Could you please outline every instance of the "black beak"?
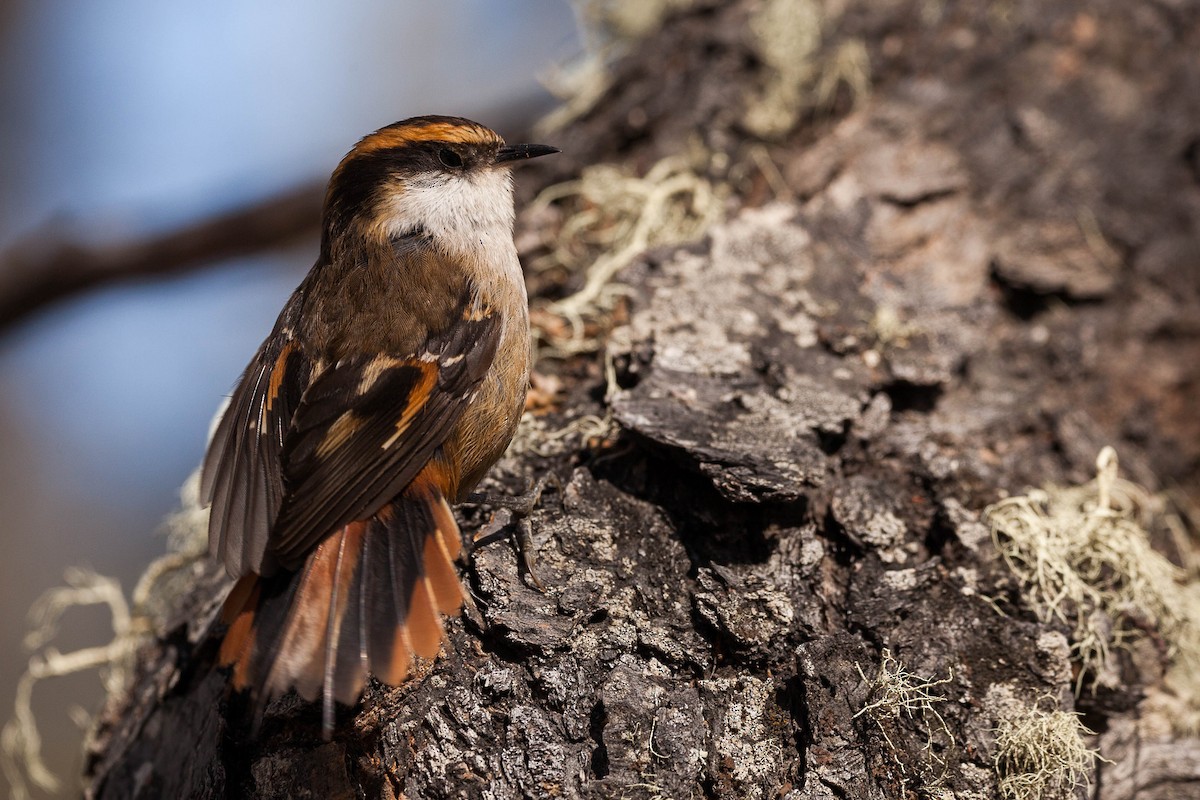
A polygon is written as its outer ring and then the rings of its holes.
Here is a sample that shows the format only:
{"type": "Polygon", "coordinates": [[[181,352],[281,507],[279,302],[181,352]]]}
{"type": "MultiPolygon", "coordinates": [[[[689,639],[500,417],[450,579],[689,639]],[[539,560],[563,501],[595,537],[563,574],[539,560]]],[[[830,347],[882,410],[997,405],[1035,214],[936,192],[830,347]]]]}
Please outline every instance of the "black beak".
{"type": "Polygon", "coordinates": [[[494,163],[498,164],[521,160],[525,160],[560,152],[558,148],[552,146],[539,144],[518,144],[516,145],[506,145],[499,148],[494,163]]]}

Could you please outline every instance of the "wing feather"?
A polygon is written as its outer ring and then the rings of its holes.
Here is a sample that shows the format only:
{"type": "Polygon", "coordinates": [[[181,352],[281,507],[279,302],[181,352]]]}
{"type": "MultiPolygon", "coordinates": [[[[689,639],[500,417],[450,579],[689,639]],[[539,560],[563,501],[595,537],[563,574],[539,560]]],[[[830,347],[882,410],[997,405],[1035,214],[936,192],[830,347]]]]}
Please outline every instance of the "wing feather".
{"type": "Polygon", "coordinates": [[[293,336],[299,313],[300,291],[296,292],[284,308],[271,335],[263,343],[240,380],[211,440],[202,469],[201,497],[211,505],[209,524],[210,551],[222,560],[231,576],[239,577],[248,573],[270,574],[276,569],[267,551],[268,539],[284,495],[281,461],[284,436],[302,391],[308,382],[311,367],[293,336]]]}
{"type": "Polygon", "coordinates": [[[404,490],[442,447],[490,367],[500,336],[499,315],[476,311],[462,314],[447,330],[429,339],[424,353],[401,356],[390,354],[344,359],[316,376],[296,408],[281,456],[288,491],[272,528],[270,553],[286,568],[297,568],[307,553],[330,532],[353,521],[367,519],[404,490]]]}

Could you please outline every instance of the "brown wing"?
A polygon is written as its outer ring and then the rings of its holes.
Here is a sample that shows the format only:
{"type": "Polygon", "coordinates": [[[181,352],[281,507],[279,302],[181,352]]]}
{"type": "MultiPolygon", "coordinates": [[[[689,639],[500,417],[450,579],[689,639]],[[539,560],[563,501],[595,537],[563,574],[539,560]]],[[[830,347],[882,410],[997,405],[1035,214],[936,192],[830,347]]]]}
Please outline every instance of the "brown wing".
{"type": "Polygon", "coordinates": [[[265,548],[284,496],[281,462],[284,440],[302,393],[309,380],[310,366],[293,337],[301,302],[298,290],[285,306],[271,335],[266,339],[244,373],[213,436],[204,461],[201,480],[201,501],[210,504],[209,535],[210,552],[221,559],[230,575],[237,578],[249,572],[269,575],[276,568],[265,548]]]}
{"type": "Polygon", "coordinates": [[[427,464],[444,441],[475,394],[494,357],[500,334],[500,317],[464,303],[463,310],[445,330],[429,338],[422,353],[401,355],[390,354],[345,359],[315,376],[296,409],[281,454],[287,492],[270,536],[269,551],[284,567],[294,570],[323,538],[351,522],[367,519],[399,494],[427,464]]]}

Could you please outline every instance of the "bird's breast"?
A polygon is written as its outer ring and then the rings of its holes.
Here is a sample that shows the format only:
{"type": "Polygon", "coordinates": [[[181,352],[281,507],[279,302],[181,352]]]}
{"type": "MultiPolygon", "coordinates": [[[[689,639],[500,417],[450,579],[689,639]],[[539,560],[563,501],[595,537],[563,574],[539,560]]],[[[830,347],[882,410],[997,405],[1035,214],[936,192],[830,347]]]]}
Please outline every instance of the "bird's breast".
{"type": "Polygon", "coordinates": [[[515,251],[511,255],[511,263],[491,271],[486,285],[481,287],[486,304],[501,310],[503,318],[501,336],[493,362],[479,388],[474,400],[468,405],[446,448],[458,460],[460,480],[458,494],[460,498],[468,494],[506,450],[515,432],[524,408],[531,362],[528,308],[525,286],[515,251]]]}

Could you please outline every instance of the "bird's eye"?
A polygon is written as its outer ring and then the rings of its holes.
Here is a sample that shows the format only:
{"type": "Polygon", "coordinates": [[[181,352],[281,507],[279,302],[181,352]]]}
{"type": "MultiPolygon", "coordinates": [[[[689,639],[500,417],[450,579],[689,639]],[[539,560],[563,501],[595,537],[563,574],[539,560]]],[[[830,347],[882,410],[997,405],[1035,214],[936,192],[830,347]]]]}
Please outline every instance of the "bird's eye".
{"type": "Polygon", "coordinates": [[[463,166],[463,161],[460,155],[452,150],[448,149],[441,149],[439,152],[439,159],[443,165],[449,168],[459,168],[463,166]]]}

